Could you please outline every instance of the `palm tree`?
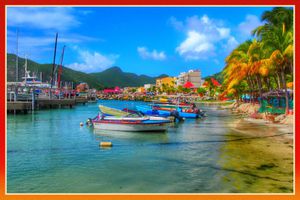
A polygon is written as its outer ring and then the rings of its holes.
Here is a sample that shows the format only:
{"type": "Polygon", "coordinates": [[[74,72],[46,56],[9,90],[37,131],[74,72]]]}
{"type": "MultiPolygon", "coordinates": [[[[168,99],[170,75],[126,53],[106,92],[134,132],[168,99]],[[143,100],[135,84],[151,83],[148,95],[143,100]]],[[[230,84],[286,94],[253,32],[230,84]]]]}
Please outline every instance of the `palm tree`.
{"type": "Polygon", "coordinates": [[[276,70],[279,75],[279,79],[285,91],[286,107],[286,114],[288,111],[288,103],[289,99],[288,94],[286,83],[286,74],[287,70],[290,70],[290,73],[293,74],[293,10],[288,8],[275,8],[271,11],[267,11],[263,13],[262,18],[263,21],[266,21],[266,24],[260,26],[254,30],[253,29],[253,34],[258,36],[259,39],[265,43],[263,44],[273,51],[272,52],[270,58],[270,64],[274,66],[276,70]]]}

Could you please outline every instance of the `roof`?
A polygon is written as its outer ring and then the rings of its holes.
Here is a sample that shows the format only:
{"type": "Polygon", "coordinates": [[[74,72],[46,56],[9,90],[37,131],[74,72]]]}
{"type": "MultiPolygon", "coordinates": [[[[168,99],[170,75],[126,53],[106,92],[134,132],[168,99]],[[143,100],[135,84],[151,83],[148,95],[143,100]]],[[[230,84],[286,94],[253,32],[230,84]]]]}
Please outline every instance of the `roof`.
{"type": "Polygon", "coordinates": [[[183,87],[188,88],[190,88],[194,87],[194,84],[190,83],[192,82],[187,81],[184,85],[183,87]]]}

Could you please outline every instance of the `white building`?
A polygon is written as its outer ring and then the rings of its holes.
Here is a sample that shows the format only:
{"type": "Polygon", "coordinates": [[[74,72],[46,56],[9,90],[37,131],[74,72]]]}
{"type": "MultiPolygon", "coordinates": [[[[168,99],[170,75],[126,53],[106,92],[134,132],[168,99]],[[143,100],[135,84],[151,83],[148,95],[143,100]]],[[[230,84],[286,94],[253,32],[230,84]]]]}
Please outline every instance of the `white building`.
{"type": "Polygon", "coordinates": [[[146,91],[150,89],[152,87],[156,85],[154,84],[144,84],[144,88],[146,91]]]}
{"type": "Polygon", "coordinates": [[[202,85],[201,76],[201,71],[199,70],[189,70],[188,72],[184,72],[180,73],[180,74],[177,79],[176,85],[179,86],[181,85],[182,87],[186,82],[190,82],[195,86],[193,87],[198,88],[202,85]]]}

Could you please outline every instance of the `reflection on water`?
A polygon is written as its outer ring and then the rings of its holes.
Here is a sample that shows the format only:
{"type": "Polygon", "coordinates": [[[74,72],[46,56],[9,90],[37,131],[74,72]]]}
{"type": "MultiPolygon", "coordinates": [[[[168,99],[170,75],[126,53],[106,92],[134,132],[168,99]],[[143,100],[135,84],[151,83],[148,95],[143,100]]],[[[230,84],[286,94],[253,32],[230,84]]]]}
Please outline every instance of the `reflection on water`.
{"type": "MultiPolygon", "coordinates": [[[[220,158],[218,163],[222,168],[223,170],[227,171],[226,175],[222,177],[222,184],[226,185],[231,184],[230,192],[254,192],[261,193],[293,192],[293,149],[290,142],[282,142],[281,138],[291,134],[292,133],[279,133],[275,128],[260,127],[253,124],[249,127],[250,123],[242,123],[237,127],[245,132],[251,132],[252,137],[238,134],[240,138],[234,142],[227,142],[222,145],[220,158]]],[[[226,138],[230,139],[237,136],[237,133],[233,133],[226,135],[226,138]]]]}
{"type": "MultiPolygon", "coordinates": [[[[94,130],[88,126],[80,127],[79,123],[90,117],[94,117],[98,111],[97,104],[90,104],[86,106],[78,106],[73,109],[65,109],[38,111],[31,115],[9,115],[7,122],[7,189],[9,193],[27,192],[48,193],[179,193],[259,192],[292,192],[293,170],[293,151],[291,143],[285,143],[279,138],[286,137],[278,132],[276,128],[267,128],[261,125],[257,126],[246,122],[235,123],[239,116],[230,114],[229,111],[219,110],[215,107],[206,107],[202,109],[207,110],[209,117],[205,119],[187,120],[183,123],[177,123],[172,125],[167,132],[159,133],[143,133],[94,130]],[[100,141],[110,141],[114,145],[110,148],[99,148],[100,141]]],[[[142,102],[110,101],[104,101],[100,103],[118,108],[132,108],[137,104],[143,104],[142,102]]]]}

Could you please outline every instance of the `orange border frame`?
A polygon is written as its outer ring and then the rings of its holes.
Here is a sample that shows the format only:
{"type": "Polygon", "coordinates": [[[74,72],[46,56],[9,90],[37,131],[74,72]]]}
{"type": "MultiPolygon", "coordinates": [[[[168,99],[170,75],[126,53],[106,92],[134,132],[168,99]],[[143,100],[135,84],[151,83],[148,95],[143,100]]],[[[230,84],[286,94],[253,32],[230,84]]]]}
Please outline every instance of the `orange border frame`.
{"type": "MultiPolygon", "coordinates": [[[[5,119],[6,113],[5,100],[5,87],[6,65],[6,51],[5,30],[6,20],[5,15],[6,9],[6,5],[92,5],[162,5],[228,5],[239,5],[243,6],[244,1],[240,0],[177,0],[148,0],[144,2],[140,0],[87,0],[79,2],[78,0],[45,0],[42,2],[39,0],[8,0],[0,2],[0,23],[1,27],[0,34],[0,39],[1,45],[0,52],[1,58],[0,77],[1,75],[0,88],[1,94],[0,98],[1,102],[0,105],[1,111],[0,116],[1,120],[0,125],[1,129],[0,140],[0,199],[10,200],[15,199],[25,200],[38,199],[100,199],[150,199],[154,198],[167,199],[188,199],[225,200],[229,199],[240,200],[261,199],[265,200],[272,199],[284,199],[288,200],[299,199],[300,195],[299,193],[300,185],[298,183],[300,174],[298,173],[300,166],[296,161],[299,160],[300,150],[296,148],[299,144],[300,141],[296,134],[298,132],[299,126],[297,128],[299,116],[298,107],[299,99],[295,94],[295,131],[294,135],[295,141],[295,187],[294,189],[295,195],[288,194],[286,195],[270,195],[266,194],[252,195],[240,195],[230,194],[226,195],[212,194],[203,194],[183,195],[179,194],[163,195],[156,194],[144,195],[100,195],[102,194],[96,195],[9,195],[5,194],[5,172],[6,168],[5,163],[5,142],[6,126],[5,119]]],[[[277,0],[276,2],[271,0],[252,0],[246,5],[295,5],[295,21],[300,22],[300,14],[297,12],[300,5],[299,1],[295,0],[277,0]]],[[[298,45],[299,38],[295,37],[295,65],[296,66],[300,63],[298,58],[300,46],[298,45]]],[[[299,86],[299,78],[297,78],[300,68],[295,67],[295,92],[299,86]]],[[[300,25],[295,23],[295,36],[299,30],[300,25]]]]}

